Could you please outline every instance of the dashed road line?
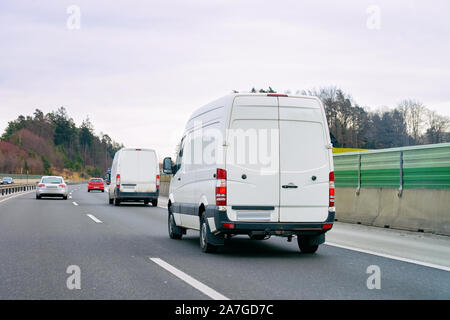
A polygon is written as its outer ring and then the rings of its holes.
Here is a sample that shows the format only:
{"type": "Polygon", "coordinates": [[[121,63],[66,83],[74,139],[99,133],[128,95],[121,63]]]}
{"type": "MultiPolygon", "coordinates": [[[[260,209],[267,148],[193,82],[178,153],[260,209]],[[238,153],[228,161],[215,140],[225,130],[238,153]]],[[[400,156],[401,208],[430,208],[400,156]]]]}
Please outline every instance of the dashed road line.
{"type": "Polygon", "coordinates": [[[163,260],[159,258],[154,258],[150,257],[149,259],[160,266],[168,271],[180,279],[184,281],[190,285],[204,294],[215,300],[231,300],[223,295],[219,293],[213,289],[197,280],[180,270],[171,265],[163,260]]]}
{"type": "Polygon", "coordinates": [[[78,203],[77,202],[73,202],[72,201],[73,205],[78,206],[78,203]]]}
{"type": "Polygon", "coordinates": [[[90,214],[88,214],[86,215],[94,221],[94,222],[99,223],[103,223],[102,221],[98,219],[94,216],[90,214]]]}

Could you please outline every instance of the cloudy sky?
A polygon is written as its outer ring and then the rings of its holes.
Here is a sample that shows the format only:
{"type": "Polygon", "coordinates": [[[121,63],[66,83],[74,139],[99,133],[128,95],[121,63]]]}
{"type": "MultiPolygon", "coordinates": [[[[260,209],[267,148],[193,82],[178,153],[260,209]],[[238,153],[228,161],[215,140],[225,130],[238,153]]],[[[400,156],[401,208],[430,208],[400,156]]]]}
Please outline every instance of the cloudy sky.
{"type": "Polygon", "coordinates": [[[394,106],[404,98],[419,99],[431,109],[450,117],[450,3],[446,1],[298,1],[193,0],[185,1],[152,1],[2,0],[0,4],[0,131],[20,114],[29,115],[38,107],[46,113],[64,105],[78,125],[87,115],[94,124],[97,134],[101,131],[127,146],[151,147],[157,149],[160,156],[171,155],[187,119],[194,109],[234,90],[246,90],[270,86],[279,91],[308,89],[326,86],[337,86],[350,93],[358,104],[374,109],[385,106],[394,106]],[[80,20],[76,17],[79,8],[80,20]]]}

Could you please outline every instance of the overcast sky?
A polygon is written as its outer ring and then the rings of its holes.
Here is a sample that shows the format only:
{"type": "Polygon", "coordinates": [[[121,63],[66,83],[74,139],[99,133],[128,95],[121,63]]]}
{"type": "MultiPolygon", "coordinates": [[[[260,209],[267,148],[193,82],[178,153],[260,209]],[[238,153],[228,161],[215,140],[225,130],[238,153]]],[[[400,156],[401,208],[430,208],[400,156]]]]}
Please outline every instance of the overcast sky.
{"type": "Polygon", "coordinates": [[[2,0],[0,4],[0,131],[20,114],[29,115],[38,107],[46,113],[64,105],[77,124],[89,115],[97,134],[101,131],[129,147],[154,147],[160,156],[172,155],[186,121],[193,110],[236,89],[246,91],[252,88],[271,87],[279,91],[308,89],[334,85],[351,94],[358,104],[373,109],[385,106],[393,107],[404,98],[418,99],[431,109],[450,117],[450,1],[281,1],[207,0],[171,1],[84,1],[74,0],[30,1],[2,0]],[[77,26],[76,11],[66,12],[72,4],[80,10],[80,29],[72,28],[77,26]]]}

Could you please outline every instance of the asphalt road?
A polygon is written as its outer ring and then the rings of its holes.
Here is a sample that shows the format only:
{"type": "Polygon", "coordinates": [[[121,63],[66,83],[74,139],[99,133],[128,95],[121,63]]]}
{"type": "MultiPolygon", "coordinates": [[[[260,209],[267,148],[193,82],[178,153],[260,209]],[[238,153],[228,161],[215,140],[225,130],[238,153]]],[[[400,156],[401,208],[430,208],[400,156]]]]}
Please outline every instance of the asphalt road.
{"type": "Polygon", "coordinates": [[[167,211],[163,208],[132,204],[115,207],[107,203],[106,193],[88,193],[85,185],[70,186],[72,198],[67,200],[53,199],[36,200],[33,192],[6,200],[0,197],[0,299],[207,299],[224,297],[233,299],[450,299],[450,272],[438,269],[328,245],[322,245],[315,255],[300,254],[295,240],[289,244],[285,239],[275,237],[264,241],[252,241],[245,237],[234,237],[228,246],[213,254],[202,253],[199,247],[198,232],[191,231],[181,240],[171,240],[167,233],[167,211]],[[81,289],[69,290],[66,283],[69,275],[66,271],[70,265],[80,266],[81,289]],[[369,290],[367,286],[367,268],[372,265],[379,266],[381,288],[369,290]]]}

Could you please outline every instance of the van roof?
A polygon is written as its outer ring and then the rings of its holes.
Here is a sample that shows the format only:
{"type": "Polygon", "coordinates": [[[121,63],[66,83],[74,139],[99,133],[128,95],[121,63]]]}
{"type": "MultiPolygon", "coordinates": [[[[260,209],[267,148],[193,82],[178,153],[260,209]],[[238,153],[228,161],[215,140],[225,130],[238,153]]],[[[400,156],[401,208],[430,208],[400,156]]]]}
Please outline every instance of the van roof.
{"type": "Polygon", "coordinates": [[[155,150],[154,149],[146,148],[123,148],[118,151],[146,151],[155,152],[155,150]]]}
{"type": "MultiPolygon", "coordinates": [[[[231,93],[219,99],[213,101],[199,108],[194,111],[189,119],[189,121],[212,109],[223,107],[230,108],[235,97],[244,96],[253,96],[257,97],[273,95],[285,95],[280,93],[231,93]]],[[[301,98],[312,99],[316,100],[320,102],[319,98],[315,96],[301,95],[286,95],[287,97],[292,98],[301,98]]]]}

